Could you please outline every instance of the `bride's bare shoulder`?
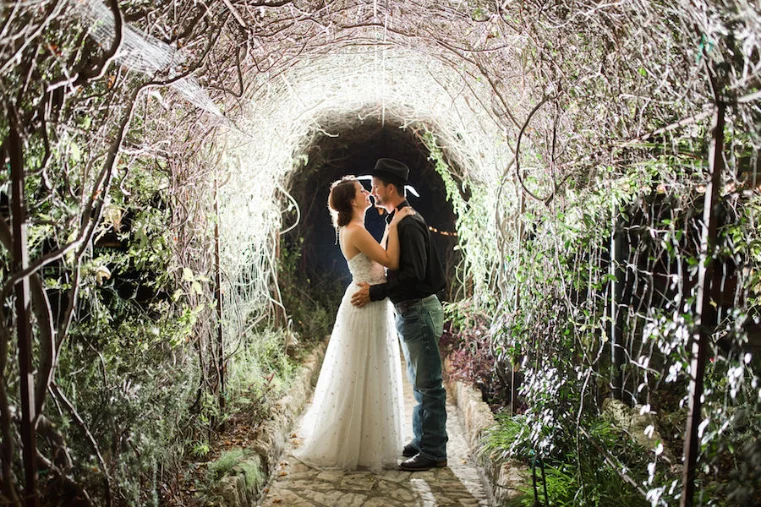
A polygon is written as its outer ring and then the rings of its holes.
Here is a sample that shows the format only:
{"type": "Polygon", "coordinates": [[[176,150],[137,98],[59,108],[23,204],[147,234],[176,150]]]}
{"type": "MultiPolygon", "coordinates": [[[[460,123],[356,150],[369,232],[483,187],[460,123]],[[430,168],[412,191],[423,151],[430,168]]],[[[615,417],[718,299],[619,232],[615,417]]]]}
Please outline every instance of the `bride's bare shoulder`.
{"type": "Polygon", "coordinates": [[[354,223],[350,223],[342,228],[343,230],[343,236],[348,239],[353,237],[362,236],[367,233],[366,229],[362,226],[354,223]]]}
{"type": "Polygon", "coordinates": [[[359,250],[358,245],[362,241],[363,235],[368,232],[360,225],[351,223],[341,228],[341,238],[340,236],[343,252],[347,258],[353,257],[359,250]]]}

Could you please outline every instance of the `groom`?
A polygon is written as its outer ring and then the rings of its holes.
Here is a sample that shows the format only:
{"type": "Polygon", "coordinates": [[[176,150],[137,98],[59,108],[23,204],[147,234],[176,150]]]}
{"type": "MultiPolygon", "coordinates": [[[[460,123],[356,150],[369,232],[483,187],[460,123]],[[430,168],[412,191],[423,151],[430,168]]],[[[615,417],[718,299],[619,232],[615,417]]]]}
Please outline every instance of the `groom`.
{"type": "MultiPolygon", "coordinates": [[[[400,463],[400,469],[408,471],[422,471],[447,466],[446,392],[442,384],[442,366],[438,348],[443,326],[443,309],[435,293],[445,287],[445,277],[437,255],[432,245],[427,224],[419,213],[403,218],[397,225],[400,247],[399,269],[395,271],[389,270],[387,283],[370,286],[364,282],[352,298],[352,303],[360,308],[369,302],[390,298],[395,308],[397,329],[405,356],[408,378],[412,385],[416,404],[413,410],[413,440],[403,448],[403,457],[410,458],[400,463]]],[[[404,188],[409,176],[409,167],[394,159],[380,158],[372,171],[372,193],[376,206],[384,208],[388,213],[386,220],[390,222],[395,211],[408,206],[404,188]]]]}

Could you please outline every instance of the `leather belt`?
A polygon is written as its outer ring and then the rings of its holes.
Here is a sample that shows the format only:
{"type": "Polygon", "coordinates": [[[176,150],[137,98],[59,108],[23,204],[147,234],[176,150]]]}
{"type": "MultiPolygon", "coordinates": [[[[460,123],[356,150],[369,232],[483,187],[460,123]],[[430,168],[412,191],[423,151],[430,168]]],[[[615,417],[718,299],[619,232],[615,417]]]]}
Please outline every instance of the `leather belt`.
{"type": "Polygon", "coordinates": [[[404,313],[414,306],[424,301],[426,301],[436,296],[434,295],[430,295],[423,298],[417,298],[405,300],[394,304],[394,306],[398,313],[404,313]]]}

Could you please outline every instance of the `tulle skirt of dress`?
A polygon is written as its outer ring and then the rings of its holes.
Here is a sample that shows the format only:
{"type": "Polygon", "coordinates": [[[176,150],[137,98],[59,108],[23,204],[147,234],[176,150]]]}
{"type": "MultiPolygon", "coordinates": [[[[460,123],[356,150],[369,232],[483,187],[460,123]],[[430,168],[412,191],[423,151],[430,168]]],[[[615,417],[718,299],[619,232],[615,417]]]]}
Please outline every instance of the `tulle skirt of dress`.
{"type": "Polygon", "coordinates": [[[399,345],[394,325],[392,309],[389,300],[372,302],[361,309],[351,305],[351,296],[357,289],[356,284],[350,284],[341,302],[315,390],[313,400],[302,421],[299,432],[303,444],[293,453],[298,460],[316,468],[349,470],[366,469],[377,471],[385,467],[396,467],[403,442],[403,413],[402,382],[399,345]]]}

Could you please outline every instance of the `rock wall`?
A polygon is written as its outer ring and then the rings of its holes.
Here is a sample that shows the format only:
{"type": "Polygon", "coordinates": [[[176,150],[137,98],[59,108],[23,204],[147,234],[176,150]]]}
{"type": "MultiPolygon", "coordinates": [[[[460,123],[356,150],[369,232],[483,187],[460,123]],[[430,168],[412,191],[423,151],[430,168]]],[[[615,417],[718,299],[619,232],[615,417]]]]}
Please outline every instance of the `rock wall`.
{"type": "Polygon", "coordinates": [[[298,371],[295,379],[288,393],[274,404],[269,418],[257,429],[254,441],[248,449],[252,454],[234,467],[228,475],[221,479],[215,488],[216,495],[221,499],[221,505],[228,507],[246,507],[256,504],[264,486],[276,469],[296,419],[301,412],[316,382],[327,344],[327,340],[319,344],[308,357],[298,371]]]}
{"type": "Polygon", "coordinates": [[[530,472],[527,466],[522,463],[503,459],[481,452],[482,442],[488,430],[497,424],[489,407],[482,399],[482,393],[477,389],[463,382],[453,379],[451,373],[452,369],[450,361],[445,361],[445,369],[447,380],[447,391],[454,398],[472,454],[476,459],[492,492],[494,502],[496,506],[501,506],[522,495],[521,489],[526,489],[530,484],[530,472]]]}

